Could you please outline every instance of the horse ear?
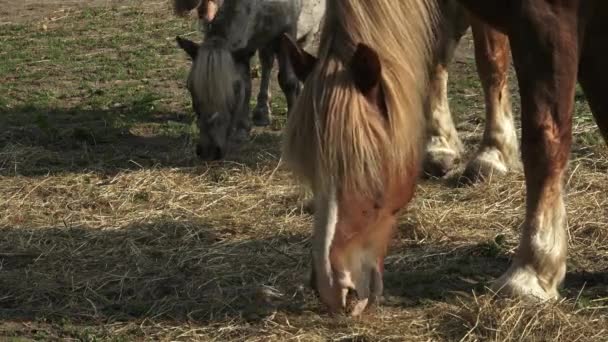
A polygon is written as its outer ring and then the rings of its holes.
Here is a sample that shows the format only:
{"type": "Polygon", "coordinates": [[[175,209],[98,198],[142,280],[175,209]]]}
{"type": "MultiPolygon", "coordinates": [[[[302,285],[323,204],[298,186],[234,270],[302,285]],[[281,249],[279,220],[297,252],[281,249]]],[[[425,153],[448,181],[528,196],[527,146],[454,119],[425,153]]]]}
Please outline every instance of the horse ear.
{"type": "Polygon", "coordinates": [[[189,55],[192,60],[195,60],[197,56],[200,45],[194,42],[184,38],[178,37],[177,35],[176,40],[180,48],[181,48],[189,55]]]}
{"type": "Polygon", "coordinates": [[[382,68],[379,56],[376,51],[367,45],[359,43],[353,56],[350,63],[350,69],[355,85],[360,92],[370,100],[377,100],[377,95],[380,91],[380,87],[382,68]]]}
{"type": "Polygon", "coordinates": [[[315,66],[318,59],[300,48],[296,41],[289,35],[285,33],[281,38],[281,42],[280,42],[282,53],[286,53],[289,58],[296,75],[301,82],[304,82],[315,66]]]}

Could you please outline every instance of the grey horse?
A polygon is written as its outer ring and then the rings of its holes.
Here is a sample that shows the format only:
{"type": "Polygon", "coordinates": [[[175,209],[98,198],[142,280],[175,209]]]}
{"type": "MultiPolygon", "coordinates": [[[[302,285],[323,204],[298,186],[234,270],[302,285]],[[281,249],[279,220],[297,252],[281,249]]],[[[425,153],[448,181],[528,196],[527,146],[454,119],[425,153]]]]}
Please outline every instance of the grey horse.
{"type": "MultiPolygon", "coordinates": [[[[280,41],[285,33],[298,38],[299,44],[303,47],[308,47],[319,29],[325,10],[325,0],[223,0],[219,5],[210,25],[206,29],[205,41],[200,44],[178,37],[178,44],[192,58],[193,62],[188,79],[188,88],[192,98],[193,106],[198,118],[200,137],[196,153],[203,160],[216,160],[224,158],[227,152],[230,140],[240,143],[247,139],[251,126],[249,116],[249,105],[251,93],[250,60],[256,51],[260,51],[263,72],[261,88],[266,90],[270,81],[270,72],[275,55],[279,65],[278,82],[287,99],[288,111],[291,109],[299,93],[300,85],[298,79],[294,74],[287,52],[280,49],[280,41]]],[[[263,116],[268,105],[268,92],[257,97],[263,105],[256,107],[256,123],[265,124],[263,116]]],[[[174,0],[176,12],[191,10],[201,5],[201,1],[185,0],[174,0]]]]}
{"type": "MultiPolygon", "coordinates": [[[[271,45],[263,47],[258,50],[258,56],[261,67],[261,80],[256,105],[252,114],[252,120],[254,125],[259,126],[268,126],[271,122],[270,116],[271,112],[270,97],[271,99],[270,84],[270,78],[275,59],[275,48],[271,45]]],[[[201,31],[205,34],[213,24],[214,20],[223,4],[225,0],[195,0],[189,1],[181,0],[177,0],[174,7],[175,13],[183,17],[190,12],[195,6],[198,17],[200,21],[201,31]]]]}

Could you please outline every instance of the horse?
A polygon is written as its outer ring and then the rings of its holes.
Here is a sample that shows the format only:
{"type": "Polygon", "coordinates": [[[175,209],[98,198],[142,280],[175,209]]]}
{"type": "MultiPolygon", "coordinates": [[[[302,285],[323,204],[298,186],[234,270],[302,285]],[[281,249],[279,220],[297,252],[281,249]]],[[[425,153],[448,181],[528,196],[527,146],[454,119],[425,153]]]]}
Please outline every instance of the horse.
{"type": "Polygon", "coordinates": [[[467,13],[464,7],[455,0],[441,0],[439,9],[441,15],[431,71],[428,99],[425,111],[427,126],[427,141],[425,149],[424,172],[426,176],[443,177],[457,167],[464,151],[464,146],[461,141],[453,121],[447,96],[448,76],[448,66],[453,58],[455,50],[466,31],[471,28],[473,38],[477,70],[481,83],[485,100],[485,128],[479,147],[467,164],[459,180],[467,183],[483,181],[489,179],[494,175],[504,174],[513,169],[520,169],[519,150],[508,86],[508,68],[510,64],[510,54],[508,37],[467,13]]]}
{"type": "MultiPolygon", "coordinates": [[[[254,125],[262,127],[270,125],[271,121],[270,116],[271,112],[270,99],[270,77],[275,58],[275,53],[274,48],[272,45],[263,47],[258,50],[258,56],[261,67],[261,80],[256,105],[252,112],[252,121],[254,125]]],[[[174,11],[179,16],[184,16],[195,8],[197,13],[202,32],[206,32],[212,24],[220,8],[222,7],[224,0],[204,0],[193,2],[189,2],[182,0],[174,0],[174,11]]],[[[309,48],[309,43],[304,46],[309,48]]]]}
{"type": "MultiPolygon", "coordinates": [[[[193,62],[188,79],[188,86],[192,99],[194,109],[197,114],[200,137],[196,152],[202,160],[217,160],[225,157],[231,139],[239,143],[247,139],[251,126],[249,118],[249,105],[251,93],[250,60],[256,50],[260,50],[265,58],[261,58],[263,68],[262,89],[268,88],[270,73],[275,54],[279,65],[279,84],[287,99],[288,112],[293,105],[300,89],[299,79],[294,74],[286,53],[279,48],[281,35],[287,33],[297,38],[302,47],[306,46],[319,29],[325,6],[325,0],[255,0],[227,0],[214,1],[216,12],[204,10],[206,20],[211,20],[211,24],[207,28],[204,42],[199,44],[177,36],[178,45],[189,55],[193,62]]],[[[179,14],[193,9],[200,5],[201,1],[185,0],[174,0],[174,10],[179,14]]],[[[257,124],[268,124],[264,120],[264,105],[268,106],[267,91],[266,98],[258,97],[262,105],[256,120],[257,124]]]]}
{"type": "MultiPolygon", "coordinates": [[[[303,51],[288,36],[283,39],[284,49],[289,51],[295,72],[305,84],[289,118],[285,135],[283,158],[297,179],[311,187],[316,205],[312,244],[313,284],[321,300],[333,312],[346,310],[353,315],[360,315],[369,304],[376,302],[382,293],[383,262],[399,211],[411,200],[423,159],[424,129],[424,99],[429,81],[436,25],[440,21],[438,0],[419,1],[365,0],[335,0],[327,3],[326,15],[317,58],[303,51]]],[[[577,77],[604,138],[608,138],[608,99],[603,94],[603,82],[608,74],[604,60],[607,36],[608,2],[597,0],[516,0],[507,1],[457,0],[473,15],[508,37],[520,91],[522,128],[521,147],[526,190],[526,208],[519,246],[506,272],[494,282],[492,287],[497,293],[544,301],[557,299],[566,271],[567,239],[563,183],[572,139],[572,114],[577,77]]]]}

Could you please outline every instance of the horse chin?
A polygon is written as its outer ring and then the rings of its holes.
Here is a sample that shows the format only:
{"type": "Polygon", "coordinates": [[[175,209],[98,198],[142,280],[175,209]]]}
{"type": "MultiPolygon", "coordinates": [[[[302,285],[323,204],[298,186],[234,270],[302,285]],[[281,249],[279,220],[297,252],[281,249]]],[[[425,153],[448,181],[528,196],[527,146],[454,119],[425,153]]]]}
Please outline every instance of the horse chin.
{"type": "Polygon", "coordinates": [[[357,267],[359,271],[342,271],[338,272],[332,271],[331,276],[324,272],[320,274],[313,269],[311,280],[311,285],[313,289],[322,302],[326,305],[331,313],[336,314],[343,313],[354,317],[362,315],[366,308],[378,302],[383,290],[382,272],[376,263],[364,263],[357,267]]]}
{"type": "Polygon", "coordinates": [[[212,146],[202,147],[198,144],[196,148],[196,153],[199,158],[200,159],[204,161],[215,161],[222,160],[225,156],[225,150],[217,146],[212,146]]]}
{"type": "Polygon", "coordinates": [[[355,273],[345,273],[343,277],[339,281],[343,290],[341,294],[342,298],[342,303],[344,303],[345,312],[352,317],[359,316],[370,306],[378,302],[383,290],[383,284],[381,271],[373,264],[364,263],[360,270],[355,273]]]}

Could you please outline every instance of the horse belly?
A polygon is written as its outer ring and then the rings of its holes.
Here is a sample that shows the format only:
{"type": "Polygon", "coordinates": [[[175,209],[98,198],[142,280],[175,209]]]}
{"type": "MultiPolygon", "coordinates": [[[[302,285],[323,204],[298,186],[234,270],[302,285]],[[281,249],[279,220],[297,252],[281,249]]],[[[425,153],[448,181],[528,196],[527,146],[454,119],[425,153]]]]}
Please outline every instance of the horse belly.
{"type": "Polygon", "coordinates": [[[249,38],[248,47],[253,50],[270,43],[276,38],[284,32],[288,32],[297,25],[298,9],[297,5],[300,1],[288,0],[266,0],[260,2],[260,8],[258,8],[256,13],[253,32],[249,38]]]}

